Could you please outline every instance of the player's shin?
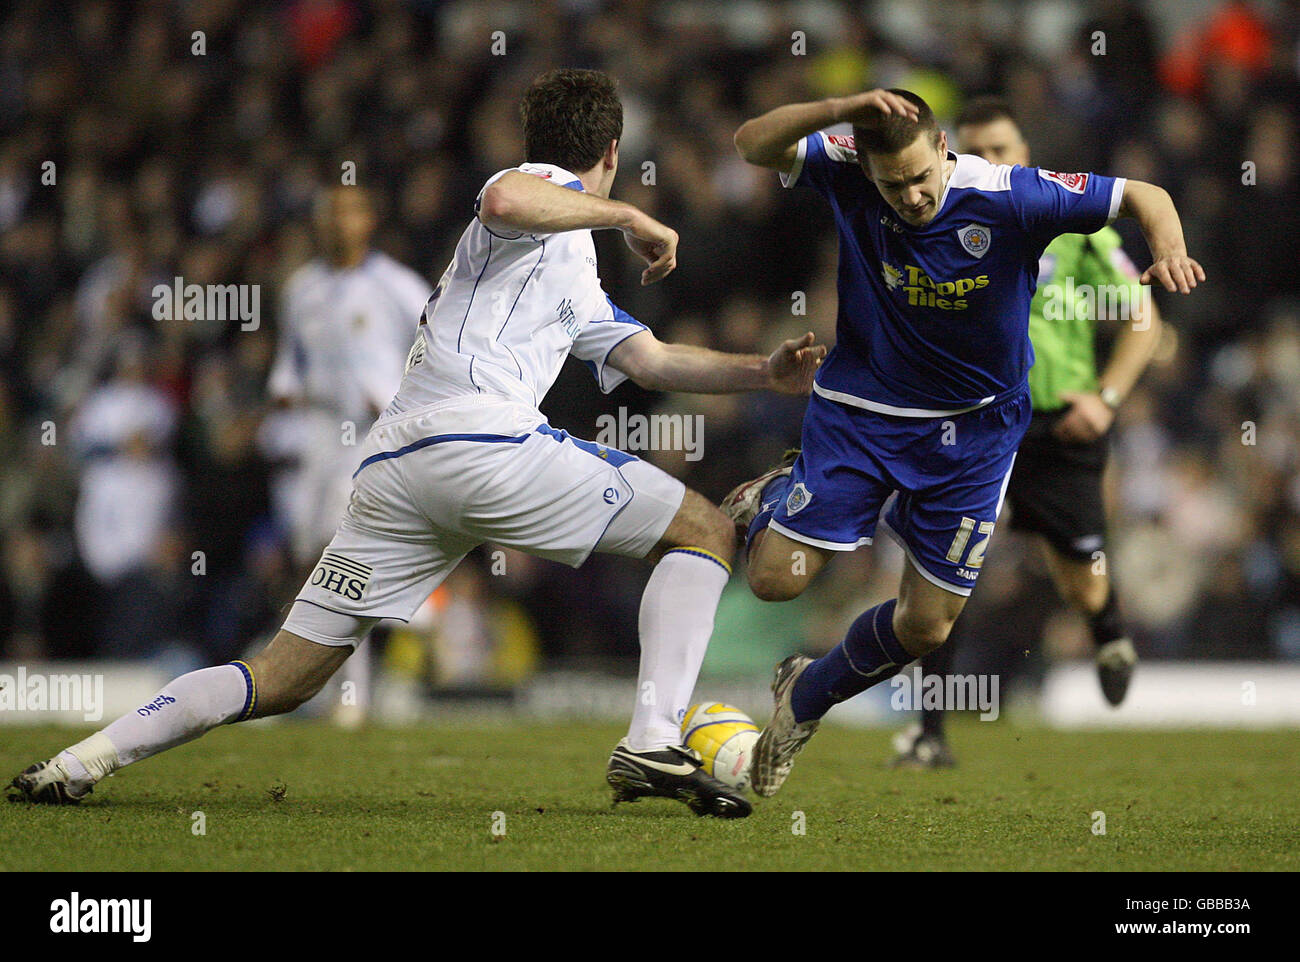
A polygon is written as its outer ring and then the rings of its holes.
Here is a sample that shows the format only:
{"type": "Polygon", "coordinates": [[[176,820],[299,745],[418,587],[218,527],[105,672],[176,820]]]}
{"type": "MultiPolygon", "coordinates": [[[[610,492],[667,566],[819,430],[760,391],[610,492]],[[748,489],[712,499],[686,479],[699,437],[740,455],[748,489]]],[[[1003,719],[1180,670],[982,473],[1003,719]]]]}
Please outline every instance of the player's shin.
{"type": "Polygon", "coordinates": [[[1108,586],[1106,600],[1100,610],[1088,616],[1089,626],[1095,646],[1099,648],[1124,636],[1124,630],[1119,611],[1117,595],[1113,586],[1108,586]]]}
{"type": "Polygon", "coordinates": [[[860,615],[849,629],[844,640],[827,654],[809,665],[795,683],[791,696],[791,705],[796,723],[801,723],[821,718],[832,706],[896,674],[916,657],[905,650],[897,638],[892,625],[896,599],[892,599],[860,615]]]}
{"type": "Polygon", "coordinates": [[[718,602],[730,575],[730,567],[715,555],[700,548],[684,547],[668,550],[652,572],[642,597],[639,620],[641,654],[635,707],[627,743],[633,751],[648,751],[682,743],[679,721],[689,703],[711,634],[718,602]]]}
{"type": "Polygon", "coordinates": [[[72,793],[79,794],[105,776],[119,768],[192,740],[220,725],[250,717],[256,704],[255,683],[250,670],[243,662],[236,662],[190,672],[171,681],[149,702],[120,717],[102,730],[63,751],[58,757],[70,773],[72,793]]]}

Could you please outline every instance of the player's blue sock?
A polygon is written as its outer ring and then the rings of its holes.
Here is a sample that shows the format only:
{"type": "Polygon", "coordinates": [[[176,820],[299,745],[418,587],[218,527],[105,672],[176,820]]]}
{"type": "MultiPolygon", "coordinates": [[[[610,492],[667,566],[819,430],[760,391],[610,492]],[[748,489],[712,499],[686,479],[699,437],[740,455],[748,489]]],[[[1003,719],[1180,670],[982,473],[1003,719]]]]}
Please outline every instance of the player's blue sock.
{"type": "Polygon", "coordinates": [[[915,658],[904,649],[894,633],[892,620],[897,599],[892,599],[860,615],[851,626],[844,640],[827,654],[807,667],[795,684],[791,696],[791,704],[796,722],[818,719],[834,705],[894,675],[915,658]]]}
{"type": "Polygon", "coordinates": [[[790,475],[783,475],[772,479],[763,489],[760,495],[760,510],[750,524],[746,536],[746,550],[748,550],[756,534],[766,528],[777,508],[786,497],[790,483],[790,475]],[[771,505],[764,509],[763,505],[771,505]]]}

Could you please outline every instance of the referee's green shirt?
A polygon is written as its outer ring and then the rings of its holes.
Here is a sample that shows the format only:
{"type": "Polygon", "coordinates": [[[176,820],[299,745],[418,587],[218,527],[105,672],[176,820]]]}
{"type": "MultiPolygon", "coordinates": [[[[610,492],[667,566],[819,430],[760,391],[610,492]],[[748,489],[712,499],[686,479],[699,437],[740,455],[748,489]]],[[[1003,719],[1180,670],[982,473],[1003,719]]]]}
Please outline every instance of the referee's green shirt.
{"type": "Polygon", "coordinates": [[[1036,358],[1028,377],[1034,412],[1057,411],[1065,406],[1061,392],[1092,392],[1098,390],[1094,334],[1099,305],[1103,309],[1123,296],[1131,306],[1140,303],[1141,287],[1137,282],[1138,273],[1122,249],[1120,235],[1108,226],[1091,235],[1069,234],[1059,235],[1048,245],[1040,259],[1037,291],[1030,304],[1029,331],[1036,358]]]}

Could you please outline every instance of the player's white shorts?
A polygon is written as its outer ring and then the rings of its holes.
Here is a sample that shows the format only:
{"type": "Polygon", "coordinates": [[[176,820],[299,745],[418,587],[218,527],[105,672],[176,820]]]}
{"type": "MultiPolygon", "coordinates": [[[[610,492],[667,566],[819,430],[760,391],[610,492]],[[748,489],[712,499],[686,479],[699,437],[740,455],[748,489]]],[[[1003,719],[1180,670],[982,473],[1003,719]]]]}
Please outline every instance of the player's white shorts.
{"type": "Polygon", "coordinates": [[[642,558],[658,543],[684,499],[685,485],[656,467],[626,453],[572,437],[549,426],[536,410],[501,398],[482,396],[447,400],[375,424],[360,449],[351,500],[339,528],[300,593],[284,628],[321,644],[353,644],[381,617],[406,621],[469,551],[486,540],[578,567],[593,550],[642,558]]]}

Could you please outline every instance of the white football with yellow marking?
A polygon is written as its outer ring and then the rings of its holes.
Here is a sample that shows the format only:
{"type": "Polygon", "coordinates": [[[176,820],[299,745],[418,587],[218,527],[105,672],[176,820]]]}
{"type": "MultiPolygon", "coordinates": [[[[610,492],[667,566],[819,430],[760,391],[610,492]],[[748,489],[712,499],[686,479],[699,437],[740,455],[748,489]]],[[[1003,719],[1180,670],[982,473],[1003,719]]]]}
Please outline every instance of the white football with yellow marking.
{"type": "Polygon", "coordinates": [[[743,791],[749,787],[752,752],[760,730],[748,715],[733,706],[717,702],[695,704],[687,712],[681,724],[684,745],[700,754],[706,772],[729,786],[743,791]]]}

